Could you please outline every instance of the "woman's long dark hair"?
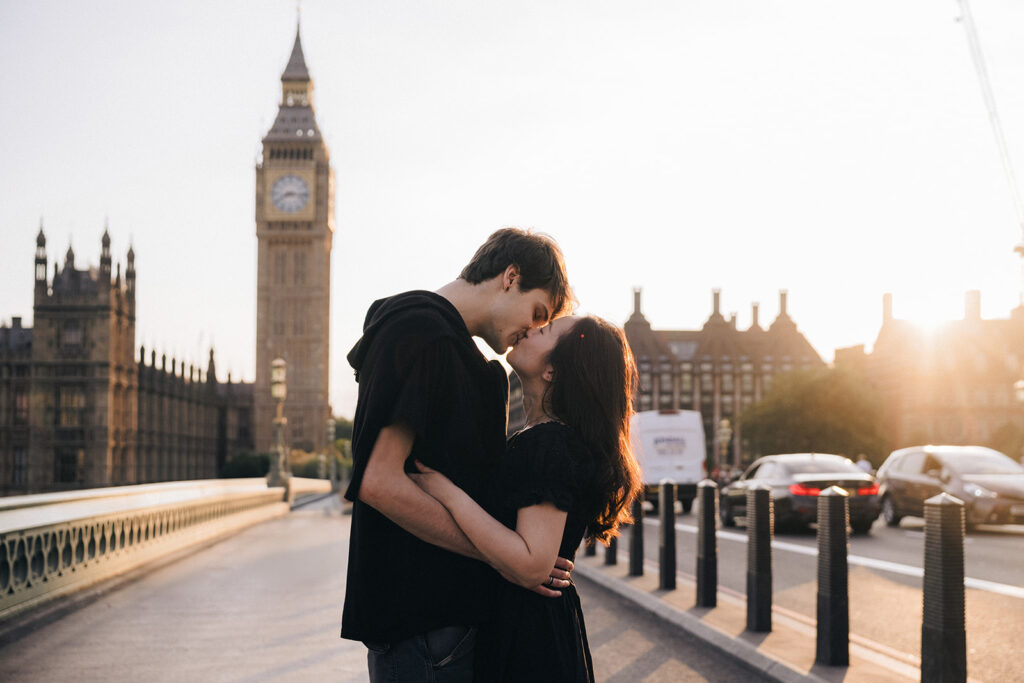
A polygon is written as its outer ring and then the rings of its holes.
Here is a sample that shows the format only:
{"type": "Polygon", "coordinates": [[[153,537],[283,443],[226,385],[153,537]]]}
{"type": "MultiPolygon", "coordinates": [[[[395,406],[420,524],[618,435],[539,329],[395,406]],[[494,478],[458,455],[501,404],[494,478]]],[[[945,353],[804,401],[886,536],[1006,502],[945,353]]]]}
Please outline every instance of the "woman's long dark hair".
{"type": "Polygon", "coordinates": [[[630,445],[630,425],[637,374],[632,353],[621,329],[600,318],[589,316],[580,319],[559,340],[548,357],[554,374],[545,396],[551,415],[574,429],[595,458],[596,466],[593,488],[588,497],[593,516],[586,530],[586,537],[606,543],[618,533],[618,525],[631,522],[630,505],[642,486],[639,468],[630,445]]]}

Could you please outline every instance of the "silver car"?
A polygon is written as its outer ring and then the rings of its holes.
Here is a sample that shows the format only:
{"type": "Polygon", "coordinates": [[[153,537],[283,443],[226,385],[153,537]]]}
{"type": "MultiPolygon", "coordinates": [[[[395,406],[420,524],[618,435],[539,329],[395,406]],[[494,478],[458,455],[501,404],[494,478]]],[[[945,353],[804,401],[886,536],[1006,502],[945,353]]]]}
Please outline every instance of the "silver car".
{"type": "Polygon", "coordinates": [[[877,473],[880,486],[882,515],[889,526],[897,526],[904,516],[922,517],[925,500],[944,491],[964,501],[966,525],[1024,523],[1024,468],[1003,453],[980,446],[929,446],[903,448],[891,453],[877,473]]]}

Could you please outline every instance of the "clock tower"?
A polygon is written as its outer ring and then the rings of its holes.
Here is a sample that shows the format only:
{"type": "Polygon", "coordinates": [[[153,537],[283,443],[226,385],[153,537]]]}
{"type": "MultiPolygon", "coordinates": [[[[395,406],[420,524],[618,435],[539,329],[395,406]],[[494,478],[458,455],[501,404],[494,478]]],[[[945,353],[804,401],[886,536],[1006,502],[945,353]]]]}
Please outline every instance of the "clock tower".
{"type": "Polygon", "coordinates": [[[297,30],[294,45],[283,75],[281,103],[274,124],[262,141],[262,158],[256,169],[255,214],[258,249],[256,382],[255,387],[255,447],[260,453],[273,450],[275,403],[270,391],[271,361],[280,356],[287,361],[286,441],[290,447],[315,451],[324,445],[326,420],[330,415],[328,384],[329,370],[330,262],[334,224],[334,177],[329,161],[329,153],[316,122],[312,103],[313,88],[297,30]]]}

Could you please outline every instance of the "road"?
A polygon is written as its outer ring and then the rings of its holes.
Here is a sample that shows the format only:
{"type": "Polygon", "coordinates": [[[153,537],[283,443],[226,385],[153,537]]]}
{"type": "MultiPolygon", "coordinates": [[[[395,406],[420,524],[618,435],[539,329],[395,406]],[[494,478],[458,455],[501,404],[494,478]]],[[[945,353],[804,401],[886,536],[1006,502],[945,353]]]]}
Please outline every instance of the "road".
{"type": "MultiPolygon", "coordinates": [[[[892,655],[903,653],[909,661],[920,655],[922,604],[923,521],[906,518],[898,528],[889,528],[879,519],[868,536],[851,536],[849,547],[849,583],[850,629],[852,636],[881,652],[892,655]]],[[[969,534],[965,542],[968,673],[972,679],[984,681],[1024,680],[1024,663],[1009,654],[1016,651],[1024,621],[1024,526],[987,526],[969,534]]],[[[816,613],[816,535],[811,531],[778,534],[773,544],[774,605],[793,617],[813,625],[816,613]]],[[[743,596],[746,589],[746,528],[718,530],[718,561],[720,590],[743,596]]],[[[682,573],[692,575],[696,565],[696,515],[676,517],[677,566],[682,573]]],[[[658,560],[658,518],[649,516],[644,519],[645,557],[650,564],[658,560]]],[[[628,530],[620,548],[628,549],[628,530]]]]}
{"type": "MultiPolygon", "coordinates": [[[[279,518],[259,525],[169,564],[141,573],[59,619],[21,637],[0,650],[4,681],[148,681],[365,681],[366,651],[362,644],[338,638],[345,585],[345,570],[350,519],[335,495],[279,518]]],[[[578,581],[598,677],[602,681],[756,681],[758,675],[707,649],[702,643],[652,618],[592,583],[578,581]]]]}

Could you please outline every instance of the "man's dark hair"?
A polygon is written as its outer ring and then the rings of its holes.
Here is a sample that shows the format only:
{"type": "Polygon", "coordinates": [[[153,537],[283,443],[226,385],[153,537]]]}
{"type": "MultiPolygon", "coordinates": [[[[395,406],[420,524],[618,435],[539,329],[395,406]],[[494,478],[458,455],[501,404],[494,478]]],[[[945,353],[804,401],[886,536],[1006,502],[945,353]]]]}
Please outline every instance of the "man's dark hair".
{"type": "Polygon", "coordinates": [[[517,228],[502,228],[494,233],[480,246],[467,266],[462,270],[459,277],[472,284],[477,284],[502,274],[509,265],[515,265],[519,270],[519,287],[522,292],[540,288],[551,294],[553,304],[551,319],[568,312],[575,302],[567,277],[562,253],[556,242],[547,235],[517,228]]]}

